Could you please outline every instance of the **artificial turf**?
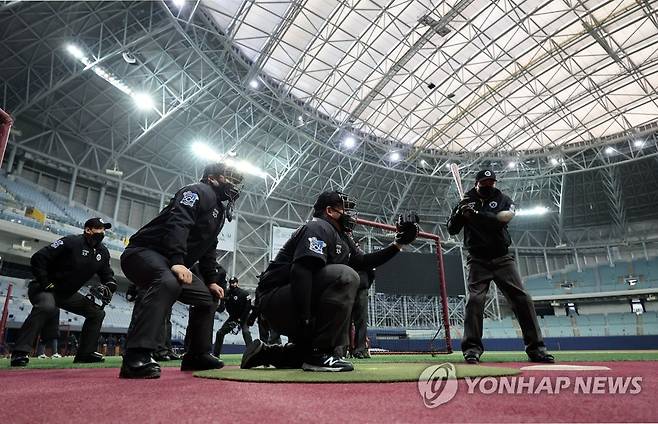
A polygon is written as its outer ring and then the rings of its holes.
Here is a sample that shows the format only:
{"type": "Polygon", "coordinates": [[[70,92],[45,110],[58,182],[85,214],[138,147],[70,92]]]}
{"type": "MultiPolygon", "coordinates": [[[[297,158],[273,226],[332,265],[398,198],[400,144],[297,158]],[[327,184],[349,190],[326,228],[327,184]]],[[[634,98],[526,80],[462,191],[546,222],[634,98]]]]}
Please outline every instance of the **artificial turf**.
{"type": "MultiPolygon", "coordinates": [[[[420,374],[433,363],[386,363],[380,362],[378,363],[357,363],[353,372],[306,372],[300,369],[284,369],[280,370],[271,368],[263,369],[262,368],[246,370],[234,368],[194,372],[195,377],[225,380],[252,382],[285,383],[297,382],[306,383],[349,383],[418,381],[420,374]]],[[[455,378],[494,376],[505,376],[516,375],[520,373],[519,369],[509,368],[455,364],[455,378]]]]}
{"type": "MultiPolygon", "coordinates": [[[[658,361],[658,350],[644,350],[640,351],[552,351],[557,362],[596,362],[619,361],[658,361]]],[[[418,363],[437,362],[451,362],[455,363],[464,362],[460,352],[433,356],[427,354],[402,354],[396,355],[381,354],[373,355],[371,359],[353,360],[354,364],[369,363],[379,363],[414,362],[418,363]]],[[[106,362],[91,364],[74,364],[72,356],[56,359],[46,359],[30,358],[30,364],[25,368],[34,369],[97,368],[118,368],[121,364],[121,357],[106,357],[106,362]]],[[[484,353],[481,359],[484,365],[489,362],[523,362],[528,360],[524,352],[492,352],[484,353]]],[[[240,365],[241,354],[222,355],[222,360],[228,365],[240,365]]],[[[163,367],[180,367],[180,361],[160,362],[163,367]]],[[[0,363],[0,369],[9,369],[9,358],[1,358],[0,363]]]]}

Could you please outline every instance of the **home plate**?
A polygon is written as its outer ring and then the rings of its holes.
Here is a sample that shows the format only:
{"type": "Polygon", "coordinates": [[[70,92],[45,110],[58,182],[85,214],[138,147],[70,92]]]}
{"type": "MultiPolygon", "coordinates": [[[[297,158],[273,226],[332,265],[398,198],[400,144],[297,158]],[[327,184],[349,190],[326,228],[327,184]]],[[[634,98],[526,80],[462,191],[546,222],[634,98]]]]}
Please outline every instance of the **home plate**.
{"type": "Polygon", "coordinates": [[[568,365],[558,364],[556,365],[537,365],[527,366],[520,368],[523,371],[585,371],[606,370],[610,370],[610,368],[603,366],[594,366],[572,365],[568,365]]]}

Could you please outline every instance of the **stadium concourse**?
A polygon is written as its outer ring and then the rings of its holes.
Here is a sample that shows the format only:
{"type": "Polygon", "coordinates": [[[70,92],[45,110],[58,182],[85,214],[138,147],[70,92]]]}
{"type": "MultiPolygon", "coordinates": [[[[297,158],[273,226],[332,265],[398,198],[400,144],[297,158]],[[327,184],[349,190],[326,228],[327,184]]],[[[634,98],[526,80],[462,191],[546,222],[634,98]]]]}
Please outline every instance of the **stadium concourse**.
{"type": "MultiPolygon", "coordinates": [[[[475,422],[657,422],[658,376],[658,159],[658,2],[629,0],[540,1],[536,0],[475,1],[177,0],[104,2],[0,0],[0,353],[1,422],[265,421],[475,422]],[[195,373],[181,371],[179,360],[163,361],[160,380],[118,379],[134,305],[119,259],[132,235],[162,211],[179,189],[200,181],[207,165],[219,162],[231,173],[244,175],[232,215],[218,237],[216,260],[253,298],[260,276],[296,229],[309,220],[319,193],[339,190],[344,215],[359,212],[352,235],[366,253],[404,245],[395,225],[399,216],[419,217],[419,237],[377,269],[359,293],[355,326],[366,317],[367,334],[368,350],[351,349],[354,372],[323,373],[267,368],[239,369],[245,347],[242,334],[227,333],[222,352],[225,368],[195,373]],[[84,318],[62,309],[59,316],[59,339],[35,343],[26,367],[10,366],[10,356],[30,311],[31,255],[62,237],[80,233],[90,216],[113,223],[104,239],[119,288],[105,310],[98,346],[105,363],[73,362],[84,318]]],[[[190,311],[178,301],[171,312],[172,349],[182,354],[190,311]]],[[[319,214],[342,231],[349,228],[325,211],[319,214]]],[[[227,313],[215,313],[214,332],[228,320],[227,313]]],[[[322,252],[324,240],[309,241],[309,247],[322,252]]],[[[254,338],[261,338],[259,324],[248,328],[254,338]]],[[[96,280],[79,289],[86,296],[96,280]]],[[[180,204],[195,204],[189,195],[180,204]]]]}

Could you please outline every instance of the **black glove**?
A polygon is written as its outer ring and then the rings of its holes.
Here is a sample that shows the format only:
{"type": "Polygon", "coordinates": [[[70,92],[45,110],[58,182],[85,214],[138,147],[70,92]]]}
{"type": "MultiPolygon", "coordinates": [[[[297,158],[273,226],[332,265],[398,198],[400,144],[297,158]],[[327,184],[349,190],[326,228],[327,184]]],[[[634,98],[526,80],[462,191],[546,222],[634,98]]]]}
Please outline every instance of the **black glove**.
{"type": "Polygon", "coordinates": [[[412,243],[416,238],[420,230],[418,225],[419,219],[416,213],[412,212],[405,216],[399,215],[396,225],[396,229],[395,242],[399,244],[406,245],[412,243]]]}
{"type": "Polygon", "coordinates": [[[458,209],[460,214],[466,217],[470,217],[472,214],[476,213],[475,207],[476,203],[471,201],[461,201],[459,205],[459,209],[458,209]]]}
{"type": "MultiPolygon", "coordinates": [[[[99,284],[90,288],[87,297],[91,300],[96,304],[96,300],[100,301],[102,305],[97,305],[101,308],[103,308],[110,303],[113,295],[113,291],[111,290],[112,284],[105,283],[107,284],[99,284]]],[[[116,283],[113,284],[114,288],[116,289],[116,283]]]]}
{"type": "Polygon", "coordinates": [[[137,301],[138,295],[138,290],[136,285],[135,284],[131,284],[128,288],[125,296],[127,301],[129,302],[133,302],[137,301]]]}

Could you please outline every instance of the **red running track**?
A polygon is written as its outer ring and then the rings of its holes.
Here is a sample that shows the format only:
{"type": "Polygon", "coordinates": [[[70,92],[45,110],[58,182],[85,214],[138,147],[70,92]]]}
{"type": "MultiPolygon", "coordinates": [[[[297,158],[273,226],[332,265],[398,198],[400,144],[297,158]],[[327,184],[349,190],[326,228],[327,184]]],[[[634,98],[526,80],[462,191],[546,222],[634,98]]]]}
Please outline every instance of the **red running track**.
{"type": "MultiPolygon", "coordinates": [[[[0,387],[3,404],[0,423],[172,423],[229,421],[278,423],[289,422],[414,422],[553,422],[658,422],[657,394],[658,390],[658,362],[611,362],[585,364],[609,366],[610,371],[548,372],[523,372],[524,376],[642,376],[642,392],[635,395],[576,395],[567,390],[555,395],[498,395],[468,394],[466,382],[461,381],[455,398],[435,409],[425,408],[414,383],[356,384],[268,384],[199,379],[175,369],[165,368],[160,380],[120,380],[117,369],[19,370],[0,371],[0,387]]],[[[518,367],[529,365],[504,363],[499,366],[518,367]]]]}

